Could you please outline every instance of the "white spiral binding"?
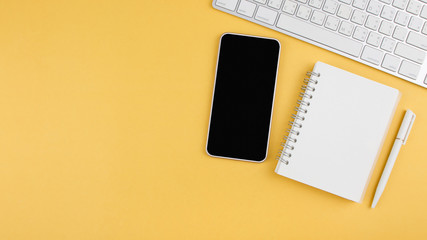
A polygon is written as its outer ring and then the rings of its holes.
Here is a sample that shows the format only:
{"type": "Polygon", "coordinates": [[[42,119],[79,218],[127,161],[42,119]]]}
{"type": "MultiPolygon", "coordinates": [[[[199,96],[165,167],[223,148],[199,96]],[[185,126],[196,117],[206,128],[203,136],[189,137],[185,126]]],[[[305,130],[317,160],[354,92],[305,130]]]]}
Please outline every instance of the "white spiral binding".
{"type": "Polygon", "coordinates": [[[293,144],[297,142],[297,137],[300,133],[300,130],[303,126],[303,122],[305,119],[304,115],[309,111],[310,101],[313,97],[313,93],[316,89],[314,86],[318,84],[318,80],[312,77],[319,77],[320,75],[319,73],[311,72],[307,72],[308,78],[304,78],[304,84],[301,89],[304,91],[299,94],[300,98],[297,102],[297,106],[295,108],[296,113],[292,115],[293,121],[289,121],[290,128],[287,129],[287,136],[284,137],[285,142],[282,142],[281,146],[283,147],[276,159],[277,159],[287,165],[290,163],[290,159],[292,155],[291,151],[295,149],[295,147],[293,144]]]}

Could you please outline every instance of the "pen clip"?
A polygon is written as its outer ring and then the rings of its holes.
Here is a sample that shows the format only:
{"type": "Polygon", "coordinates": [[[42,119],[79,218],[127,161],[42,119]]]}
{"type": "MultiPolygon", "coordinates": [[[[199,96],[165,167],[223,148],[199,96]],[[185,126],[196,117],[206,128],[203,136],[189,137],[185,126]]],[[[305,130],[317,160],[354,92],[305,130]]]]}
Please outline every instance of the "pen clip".
{"type": "Polygon", "coordinates": [[[405,144],[407,140],[413,124],[416,116],[412,111],[408,109],[405,115],[398,133],[397,138],[397,139],[401,140],[403,145],[405,144]]]}

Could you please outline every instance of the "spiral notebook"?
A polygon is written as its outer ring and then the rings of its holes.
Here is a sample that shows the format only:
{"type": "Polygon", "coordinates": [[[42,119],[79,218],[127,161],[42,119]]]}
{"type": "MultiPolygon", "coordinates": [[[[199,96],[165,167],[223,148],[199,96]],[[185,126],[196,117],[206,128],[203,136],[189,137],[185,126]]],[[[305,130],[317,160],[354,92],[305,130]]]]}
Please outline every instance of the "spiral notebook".
{"type": "Polygon", "coordinates": [[[307,73],[297,106],[293,115],[283,147],[278,157],[279,161],[275,173],[356,202],[361,202],[390,124],[400,97],[400,91],[321,62],[317,62],[312,72],[307,73]]]}

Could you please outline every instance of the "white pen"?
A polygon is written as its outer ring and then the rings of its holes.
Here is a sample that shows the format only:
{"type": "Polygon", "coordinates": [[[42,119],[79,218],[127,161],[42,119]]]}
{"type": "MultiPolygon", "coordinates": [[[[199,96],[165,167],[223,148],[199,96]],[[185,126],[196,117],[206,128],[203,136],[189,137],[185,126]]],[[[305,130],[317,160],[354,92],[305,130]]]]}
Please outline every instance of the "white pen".
{"type": "Polygon", "coordinates": [[[385,167],[382,174],[380,181],[379,181],[371,207],[374,208],[378,202],[380,197],[384,190],[387,182],[401,147],[403,145],[406,143],[408,136],[413,124],[416,116],[411,110],[407,110],[394,143],[385,167]]]}

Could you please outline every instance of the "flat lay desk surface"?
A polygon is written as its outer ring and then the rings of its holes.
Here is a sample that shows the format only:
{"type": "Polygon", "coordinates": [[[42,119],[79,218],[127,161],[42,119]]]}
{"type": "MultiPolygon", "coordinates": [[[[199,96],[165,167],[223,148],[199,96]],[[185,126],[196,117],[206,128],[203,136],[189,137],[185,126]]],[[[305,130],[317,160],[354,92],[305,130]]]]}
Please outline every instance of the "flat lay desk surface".
{"type": "Polygon", "coordinates": [[[268,29],[213,9],[210,1],[146,1],[142,0],[62,1],[2,1],[0,7],[0,239],[394,239],[426,239],[427,232],[427,90],[338,55],[268,29]],[[319,60],[401,90],[402,97],[377,163],[363,202],[358,204],[274,174],[275,157],[297,98],[304,74],[319,60]],[[205,153],[205,147],[219,38],[224,31],[278,38],[282,46],[268,157],[266,161],[260,164],[212,158],[205,153]],[[402,148],[384,193],[375,209],[370,209],[376,186],[405,112],[409,108],[418,115],[407,144],[402,148]]]}

